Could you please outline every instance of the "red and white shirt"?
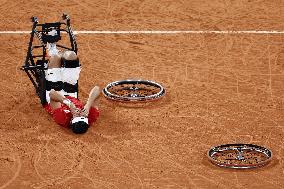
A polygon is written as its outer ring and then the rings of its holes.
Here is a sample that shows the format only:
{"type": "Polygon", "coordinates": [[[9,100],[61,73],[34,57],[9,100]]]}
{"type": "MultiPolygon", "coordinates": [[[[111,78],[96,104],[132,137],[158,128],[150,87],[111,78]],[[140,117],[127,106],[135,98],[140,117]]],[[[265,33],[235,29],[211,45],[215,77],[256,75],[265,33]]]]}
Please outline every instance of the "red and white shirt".
{"type": "MultiPolygon", "coordinates": [[[[71,120],[73,117],[73,116],[69,107],[64,104],[61,104],[61,107],[54,110],[53,111],[49,103],[45,105],[44,108],[53,118],[56,123],[62,126],[67,127],[70,125],[71,120]]],[[[99,112],[96,108],[92,107],[91,106],[88,117],[88,121],[89,125],[90,125],[95,122],[98,118],[99,116],[99,112]]],[[[77,107],[75,108],[83,109],[85,105],[76,98],[70,96],[65,96],[77,107]]]]}

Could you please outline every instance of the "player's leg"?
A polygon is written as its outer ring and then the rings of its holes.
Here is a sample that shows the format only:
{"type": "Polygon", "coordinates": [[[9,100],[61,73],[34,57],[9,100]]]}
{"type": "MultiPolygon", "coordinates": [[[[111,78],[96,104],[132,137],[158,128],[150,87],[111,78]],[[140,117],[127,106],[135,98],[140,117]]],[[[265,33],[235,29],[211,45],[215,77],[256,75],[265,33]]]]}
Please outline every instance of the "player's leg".
{"type": "Polygon", "coordinates": [[[61,56],[58,54],[54,55],[49,57],[48,69],[55,68],[60,68],[61,66],[61,56]]]}
{"type": "Polygon", "coordinates": [[[64,58],[66,60],[77,60],[78,58],[77,54],[73,51],[66,51],[62,54],[62,58],[64,58]]]}
{"type": "Polygon", "coordinates": [[[62,86],[61,65],[61,55],[58,53],[49,53],[56,51],[53,49],[52,48],[56,48],[56,46],[52,46],[51,48],[50,44],[48,47],[48,53],[49,59],[48,68],[45,72],[46,84],[46,100],[49,104],[50,102],[50,98],[49,93],[50,93],[52,89],[56,91],[60,91],[62,90],[62,86]]]}
{"type": "Polygon", "coordinates": [[[77,54],[73,51],[65,51],[62,55],[62,82],[64,83],[63,86],[63,91],[64,95],[68,95],[77,98],[78,96],[78,82],[81,70],[79,60],[77,54]]]}

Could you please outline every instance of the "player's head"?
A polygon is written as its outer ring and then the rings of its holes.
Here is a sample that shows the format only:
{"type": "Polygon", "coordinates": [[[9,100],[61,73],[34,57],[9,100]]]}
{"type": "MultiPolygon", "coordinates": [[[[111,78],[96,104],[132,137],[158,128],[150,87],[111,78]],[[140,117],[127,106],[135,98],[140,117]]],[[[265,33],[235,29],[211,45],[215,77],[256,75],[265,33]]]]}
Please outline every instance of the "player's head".
{"type": "Polygon", "coordinates": [[[77,134],[82,134],[86,132],[88,130],[89,126],[88,122],[88,118],[84,117],[74,117],[71,122],[70,126],[73,132],[77,134]]]}

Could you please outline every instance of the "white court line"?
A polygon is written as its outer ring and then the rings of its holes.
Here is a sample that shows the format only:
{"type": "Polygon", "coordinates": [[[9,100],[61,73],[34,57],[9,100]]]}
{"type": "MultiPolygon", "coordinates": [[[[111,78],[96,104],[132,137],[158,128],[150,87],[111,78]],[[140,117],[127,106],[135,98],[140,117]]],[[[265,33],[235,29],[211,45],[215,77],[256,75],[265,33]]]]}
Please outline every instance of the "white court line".
{"type": "MultiPolygon", "coordinates": [[[[74,34],[284,34],[284,31],[260,31],[254,30],[234,31],[227,30],[223,31],[205,31],[199,30],[201,31],[195,30],[186,30],[166,31],[162,31],[164,30],[156,31],[147,30],[131,31],[109,31],[105,30],[107,31],[74,31],[74,34]]],[[[31,31],[0,31],[0,34],[27,34],[31,33],[31,31]]]]}

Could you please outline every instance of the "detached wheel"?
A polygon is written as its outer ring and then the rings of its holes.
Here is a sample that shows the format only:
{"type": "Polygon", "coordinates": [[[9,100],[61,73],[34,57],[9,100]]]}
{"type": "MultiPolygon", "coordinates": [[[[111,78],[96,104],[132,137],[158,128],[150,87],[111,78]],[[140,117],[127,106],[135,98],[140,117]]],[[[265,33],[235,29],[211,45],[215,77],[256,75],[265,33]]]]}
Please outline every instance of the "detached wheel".
{"type": "Polygon", "coordinates": [[[153,81],[145,80],[120,80],[122,81],[117,81],[110,83],[103,89],[103,93],[106,98],[111,100],[123,102],[140,102],[156,100],[164,96],[165,94],[165,89],[159,84],[153,81]]]}
{"type": "Polygon", "coordinates": [[[261,167],[266,165],[271,161],[272,157],[272,152],[268,149],[264,147],[252,144],[226,144],[218,146],[212,148],[208,151],[207,155],[210,161],[214,164],[220,167],[238,169],[245,169],[261,167]]]}

